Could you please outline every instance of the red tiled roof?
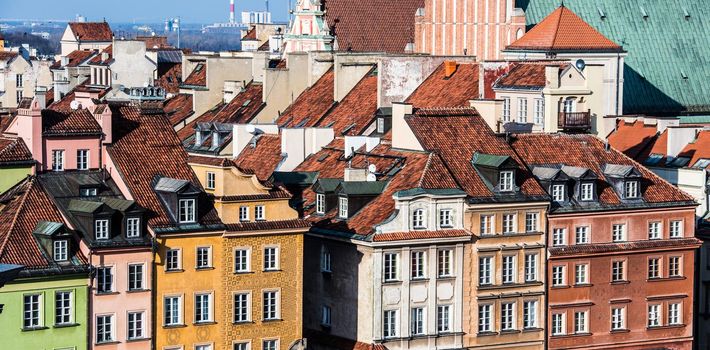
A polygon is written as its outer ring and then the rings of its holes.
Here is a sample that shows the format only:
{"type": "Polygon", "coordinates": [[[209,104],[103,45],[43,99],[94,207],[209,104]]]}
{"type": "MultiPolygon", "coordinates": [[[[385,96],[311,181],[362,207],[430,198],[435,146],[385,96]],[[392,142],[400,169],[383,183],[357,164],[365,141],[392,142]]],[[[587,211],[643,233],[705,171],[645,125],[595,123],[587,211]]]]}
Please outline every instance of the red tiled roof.
{"type": "Polygon", "coordinates": [[[67,94],[59,101],[53,101],[52,104],[48,105],[48,108],[57,111],[63,111],[70,110],[70,106],[71,102],[75,99],[75,91],[88,91],[97,92],[99,100],[104,97],[111,89],[110,87],[105,88],[87,87],[88,79],[79,85],[78,85],[67,94]]]}
{"type": "Polygon", "coordinates": [[[0,51],[0,61],[9,61],[13,60],[20,55],[16,52],[6,51],[0,51]]]}
{"type": "Polygon", "coordinates": [[[70,22],[69,26],[77,39],[81,41],[87,41],[110,42],[113,38],[113,34],[109,25],[105,22],[70,22]]]}
{"type": "Polygon", "coordinates": [[[493,194],[471,163],[475,152],[512,157],[519,165],[517,182],[520,186],[522,194],[532,196],[542,196],[546,193],[524,166],[511,147],[502,139],[497,137],[475,110],[470,108],[452,108],[444,109],[418,110],[413,116],[406,117],[406,121],[425,150],[438,153],[460,186],[471,198],[491,198],[493,194]]]}
{"type": "Polygon", "coordinates": [[[257,137],[255,148],[251,142],[245,147],[239,155],[236,155],[234,162],[239,168],[249,172],[253,172],[260,181],[266,181],[276,169],[283,159],[281,151],[281,135],[269,134],[263,134],[253,137],[257,137]]]}
{"type": "Polygon", "coordinates": [[[687,247],[690,249],[699,247],[702,241],[696,238],[686,238],[682,239],[658,240],[648,240],[619,243],[613,243],[573,245],[562,247],[550,247],[549,249],[551,256],[559,256],[583,254],[595,254],[617,252],[622,252],[628,255],[632,250],[659,249],[677,247],[687,247]]]}
{"type": "Polygon", "coordinates": [[[0,134],[4,133],[7,128],[11,125],[15,117],[16,116],[8,115],[0,115],[0,134]]]}
{"type": "Polygon", "coordinates": [[[170,122],[173,126],[177,125],[194,114],[193,107],[193,94],[178,94],[173,97],[165,101],[163,109],[168,118],[170,122]]]}
{"type": "Polygon", "coordinates": [[[410,240],[427,239],[446,238],[467,237],[471,237],[472,235],[469,231],[461,229],[457,230],[454,229],[450,230],[426,231],[423,230],[419,231],[384,233],[375,234],[373,237],[373,241],[377,242],[388,241],[397,241],[410,240]]]}
{"type": "Polygon", "coordinates": [[[242,41],[249,40],[258,40],[256,34],[256,27],[254,26],[253,25],[241,39],[242,41]]]}
{"type": "Polygon", "coordinates": [[[188,155],[188,163],[206,165],[220,167],[225,168],[235,166],[234,162],[228,158],[222,157],[208,157],[204,156],[188,155]]]}
{"type": "MultiPolygon", "coordinates": [[[[541,134],[519,134],[513,140],[511,145],[525,162],[529,165],[562,164],[590,169],[602,179],[604,175],[602,168],[603,164],[613,164],[633,166],[640,172],[645,181],[645,189],[643,193],[644,200],[649,203],[685,202],[693,201],[693,198],[618,151],[613,148],[607,151],[603,142],[594,136],[590,135],[541,134]]],[[[609,186],[600,186],[599,202],[603,204],[616,205],[621,203],[617,193],[609,186]]]]}
{"type": "Polygon", "coordinates": [[[446,78],[444,65],[443,63],[407,98],[406,102],[418,108],[447,107],[470,107],[469,100],[478,98],[479,94],[478,90],[479,86],[479,65],[471,63],[462,63],[457,65],[457,69],[450,77],[446,78]]]}
{"type": "Polygon", "coordinates": [[[33,163],[34,159],[32,154],[26,145],[22,138],[8,138],[0,136],[0,165],[5,165],[21,163],[33,163]]]}
{"type": "Polygon", "coordinates": [[[88,63],[91,65],[107,65],[111,63],[112,59],[112,45],[108,45],[107,47],[102,50],[99,54],[90,59],[88,63]],[[102,57],[104,53],[108,54],[108,58],[104,61],[102,57]]]}
{"type": "Polygon", "coordinates": [[[195,134],[195,126],[199,123],[206,123],[210,122],[219,123],[229,123],[240,124],[249,123],[258,113],[263,107],[262,97],[263,85],[260,83],[251,82],[245,86],[243,91],[236,96],[227,104],[221,103],[197,118],[178,131],[178,135],[182,141],[195,134]]]}
{"type": "Polygon", "coordinates": [[[339,51],[356,51],[360,52],[367,51],[382,51],[390,53],[404,53],[408,43],[414,43],[415,33],[414,35],[415,15],[417,9],[424,7],[425,0],[402,0],[394,1],[372,0],[325,0],[324,4],[326,10],[325,15],[329,28],[334,29],[339,51]]]}
{"type": "Polygon", "coordinates": [[[206,86],[206,75],[207,67],[206,63],[198,63],[193,70],[184,81],[183,85],[196,86],[206,86]]]}
{"type": "MultiPolygon", "coordinates": [[[[148,222],[153,227],[164,227],[172,225],[169,215],[151,186],[155,176],[160,176],[190,181],[194,186],[200,186],[200,182],[188,164],[188,156],[176,135],[173,127],[166,118],[154,115],[146,115],[141,113],[139,108],[135,106],[112,106],[114,143],[107,148],[108,153],[120,173],[132,196],[137,203],[153,213],[148,222]]],[[[199,204],[200,212],[199,222],[207,225],[221,223],[212,204],[201,200],[199,204]]]]}
{"type": "Polygon", "coordinates": [[[703,159],[710,159],[710,130],[702,130],[699,131],[695,140],[684,147],[678,155],[678,157],[686,157],[691,158],[690,163],[689,161],[688,166],[693,166],[698,160],[703,159]]]}
{"type": "Polygon", "coordinates": [[[43,134],[50,136],[83,135],[102,135],[102,129],[92,114],[88,109],[66,110],[61,111],[49,109],[44,109],[42,113],[43,134]]]}
{"type": "Polygon", "coordinates": [[[231,232],[256,231],[276,230],[299,229],[306,229],[311,226],[308,221],[300,219],[292,219],[290,220],[268,221],[242,222],[238,223],[226,224],[227,228],[227,235],[231,232]]]}
{"type": "Polygon", "coordinates": [[[293,127],[297,125],[304,127],[312,127],[331,109],[334,104],[334,70],[331,68],[318,79],[315,84],[303,91],[298,97],[279,117],[275,122],[281,127],[293,127]]]}
{"type": "Polygon", "coordinates": [[[55,62],[50,68],[53,69],[58,69],[66,67],[76,67],[80,65],[88,60],[95,55],[98,54],[98,50],[75,50],[70,53],[66,56],[68,60],[68,63],[62,67],[62,61],[60,60],[55,62]]]}
{"type": "MultiPolygon", "coordinates": [[[[545,72],[546,66],[554,64],[555,63],[542,61],[540,62],[526,62],[513,64],[512,68],[495,83],[494,88],[516,88],[520,89],[543,88],[546,86],[546,79],[545,72]]],[[[560,68],[566,67],[569,64],[559,64],[560,68]]]]}
{"type": "Polygon", "coordinates": [[[374,119],[377,108],[377,91],[378,79],[377,74],[370,72],[358,82],[348,94],[327,114],[322,119],[317,125],[321,127],[329,127],[333,128],[335,135],[360,135],[371,123],[374,119]]]}
{"type": "Polygon", "coordinates": [[[519,39],[509,45],[506,49],[519,50],[571,51],[611,51],[615,52],[623,50],[620,46],[607,38],[566,7],[562,5],[555,10],[519,39]]]}
{"type": "Polygon", "coordinates": [[[136,40],[145,42],[146,49],[165,48],[169,48],[173,47],[169,45],[167,36],[136,36],[136,40]]]}
{"type": "Polygon", "coordinates": [[[158,69],[158,77],[155,81],[154,84],[164,89],[168,93],[176,94],[179,93],[180,86],[182,82],[182,64],[173,64],[169,65],[160,63],[158,69]]]}
{"type": "Polygon", "coordinates": [[[636,121],[629,123],[622,120],[617,120],[616,130],[611,133],[607,139],[611,146],[622,152],[631,158],[641,162],[645,160],[638,158],[642,151],[658,137],[657,125],[648,125],[641,121],[636,121]]]}

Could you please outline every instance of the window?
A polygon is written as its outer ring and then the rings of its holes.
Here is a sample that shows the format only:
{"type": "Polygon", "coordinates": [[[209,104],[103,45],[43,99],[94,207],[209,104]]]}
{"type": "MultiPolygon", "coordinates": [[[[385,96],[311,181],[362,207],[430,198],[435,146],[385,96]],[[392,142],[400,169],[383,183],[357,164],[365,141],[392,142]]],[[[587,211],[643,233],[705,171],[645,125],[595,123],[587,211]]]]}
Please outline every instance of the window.
{"type": "Polygon", "coordinates": [[[564,100],[563,111],[566,113],[574,113],[576,110],[576,102],[574,97],[570,97],[564,100]]]}
{"type": "Polygon", "coordinates": [[[194,319],[195,323],[199,323],[208,322],[212,321],[211,312],[211,294],[205,293],[201,294],[195,294],[195,317],[194,319]]]}
{"type": "Polygon", "coordinates": [[[376,132],[379,134],[383,134],[385,131],[385,123],[384,118],[377,118],[376,132]]]}
{"type": "Polygon", "coordinates": [[[126,229],[126,236],[129,238],[133,238],[140,237],[140,218],[128,218],[126,224],[127,224],[126,229]]]}
{"type": "Polygon", "coordinates": [[[489,257],[479,257],[479,285],[488,285],[492,284],[492,281],[493,257],[487,256],[489,257]]]}
{"type": "Polygon", "coordinates": [[[419,307],[417,308],[411,308],[411,335],[419,335],[424,334],[424,309],[419,307]]]}
{"type": "Polygon", "coordinates": [[[622,242],[626,240],[626,225],[624,224],[614,224],[612,227],[612,241],[615,242],[622,242]]]}
{"type": "Polygon", "coordinates": [[[679,238],[683,237],[683,221],[681,220],[673,220],[671,221],[670,222],[670,238],[679,238]]]}
{"type": "Polygon", "coordinates": [[[527,329],[532,328],[537,328],[537,301],[532,300],[528,300],[523,303],[523,327],[527,329]]]}
{"type": "Polygon", "coordinates": [[[324,214],[325,212],[325,195],[323,194],[318,193],[317,195],[316,193],[316,212],[319,214],[324,214]]]}
{"type": "Polygon", "coordinates": [[[128,290],[130,291],[143,290],[143,264],[128,264],[128,290]]]}
{"type": "Polygon", "coordinates": [[[108,293],[113,292],[113,288],[112,281],[113,283],[112,268],[110,267],[98,267],[97,270],[97,293],[108,293]]]}
{"type": "Polygon", "coordinates": [[[442,209],[440,210],[439,211],[439,226],[442,228],[448,228],[453,227],[452,214],[452,210],[450,209],[442,209]]]}
{"type": "Polygon", "coordinates": [[[384,282],[390,281],[394,281],[398,280],[398,261],[399,253],[384,253],[384,282]]]}
{"type": "Polygon", "coordinates": [[[535,102],[534,111],[534,123],[538,125],[544,125],[544,100],[542,99],[535,99],[534,102],[535,102]]]}
{"type": "Polygon", "coordinates": [[[563,202],[565,199],[565,185],[561,184],[555,184],[553,185],[552,186],[552,196],[554,201],[559,202],[563,202]]]}
{"type": "Polygon", "coordinates": [[[251,296],[247,293],[238,293],[234,295],[234,322],[237,323],[242,322],[246,322],[250,321],[250,317],[249,296],[251,296]]]}
{"type": "Polygon", "coordinates": [[[331,272],[331,255],[328,249],[324,244],[321,248],[321,271],[326,272],[331,272]]]}
{"type": "Polygon", "coordinates": [[[658,258],[650,258],[648,261],[648,277],[649,279],[660,278],[660,259],[658,258]]]}
{"type": "Polygon", "coordinates": [[[552,322],[551,320],[552,329],[551,331],[552,335],[563,335],[566,333],[565,330],[564,314],[560,313],[553,313],[552,316],[552,322]]]}
{"type": "Polygon", "coordinates": [[[278,259],[279,261],[278,247],[266,247],[264,250],[264,270],[269,271],[278,270],[278,259]]]}
{"type": "Polygon", "coordinates": [[[479,304],[479,320],[478,329],[479,333],[488,332],[492,332],[492,324],[491,320],[492,314],[492,304],[479,304]]]}
{"type": "Polygon", "coordinates": [[[267,291],[263,293],[263,320],[275,320],[279,318],[278,309],[278,291],[267,291]]]}
{"type": "Polygon", "coordinates": [[[97,316],[96,329],[97,334],[96,335],[96,343],[101,343],[110,342],[114,340],[113,334],[112,315],[101,315],[97,316]]]}
{"type": "Polygon", "coordinates": [[[277,350],[278,348],[278,341],[276,340],[264,340],[262,343],[262,350],[277,350]]]}
{"type": "Polygon", "coordinates": [[[384,310],[383,335],[386,339],[387,338],[397,337],[397,327],[398,329],[397,322],[398,322],[397,317],[397,310],[384,310]]]}
{"type": "Polygon", "coordinates": [[[481,215],[480,218],[480,224],[481,228],[480,231],[481,235],[492,234],[493,234],[494,226],[493,227],[494,220],[494,216],[492,215],[481,215]]]}
{"type": "Polygon", "coordinates": [[[425,252],[421,251],[413,251],[411,254],[411,278],[414,279],[425,278],[425,252]]]}
{"type": "Polygon", "coordinates": [[[668,276],[671,277],[680,277],[681,275],[681,257],[677,256],[673,256],[668,258],[668,276]]]}
{"type": "Polygon", "coordinates": [[[205,344],[201,345],[195,345],[195,350],[212,350],[212,345],[210,344],[205,344]]]}
{"type": "Polygon", "coordinates": [[[574,313],[574,321],[575,327],[574,332],[577,334],[583,333],[587,333],[588,332],[587,321],[587,312],[585,311],[578,311],[574,313]]]}
{"type": "Polygon", "coordinates": [[[451,305],[441,305],[437,307],[437,327],[438,333],[446,333],[451,331],[451,327],[452,319],[451,321],[452,314],[451,309],[451,305]]]}
{"type": "Polygon", "coordinates": [[[513,185],[514,181],[513,176],[514,175],[513,171],[501,171],[500,173],[499,186],[500,191],[505,192],[513,191],[513,185]]]}
{"type": "Polygon", "coordinates": [[[81,188],[80,191],[80,196],[83,197],[90,197],[97,196],[97,192],[98,192],[97,188],[93,187],[89,187],[91,188],[81,188]]]}
{"type": "Polygon", "coordinates": [[[538,277],[537,276],[537,260],[538,254],[525,254],[525,282],[532,282],[537,281],[538,277]]]}
{"type": "Polygon", "coordinates": [[[72,292],[56,292],[55,295],[55,325],[64,325],[72,323],[72,292]]]}
{"type": "Polygon", "coordinates": [[[611,329],[614,330],[621,330],[625,329],[625,308],[623,307],[619,307],[617,308],[612,308],[611,317],[611,329]]]}
{"type": "Polygon", "coordinates": [[[244,222],[248,222],[249,220],[249,207],[247,206],[240,206],[239,211],[239,221],[244,222]]]}
{"type": "Polygon", "coordinates": [[[566,237],[566,229],[564,228],[554,228],[553,230],[552,245],[555,246],[561,246],[565,245],[566,237]]]}
{"type": "Polygon", "coordinates": [[[88,170],[89,168],[89,150],[85,149],[79,149],[81,150],[77,150],[77,169],[80,170],[88,170]]]}
{"type": "Polygon", "coordinates": [[[249,343],[243,342],[239,343],[235,343],[234,346],[233,350],[249,350],[249,343]]]}
{"type": "Polygon", "coordinates": [[[518,122],[521,123],[527,123],[528,107],[527,109],[528,102],[527,98],[518,98],[518,122]]]}
{"type": "Polygon", "coordinates": [[[209,189],[215,189],[215,173],[213,172],[206,172],[206,188],[209,189]]]}
{"type": "Polygon", "coordinates": [[[506,330],[511,330],[515,329],[515,314],[514,316],[515,308],[515,303],[501,303],[501,330],[505,331],[506,330]]]}
{"type": "Polygon", "coordinates": [[[16,104],[20,104],[23,98],[23,91],[21,90],[17,90],[16,93],[16,104]]]}
{"type": "Polygon", "coordinates": [[[63,171],[64,169],[64,151],[62,150],[53,150],[52,153],[52,170],[55,171],[63,171]]]}
{"type": "Polygon", "coordinates": [[[516,229],[515,224],[516,219],[516,215],[514,214],[504,214],[502,220],[503,218],[503,233],[515,233],[516,229]]]}
{"type": "Polygon", "coordinates": [[[256,206],[255,207],[255,220],[258,221],[262,221],[266,220],[265,217],[265,207],[262,205],[258,205],[256,206]]]}
{"type": "Polygon", "coordinates": [[[503,114],[502,118],[504,122],[509,122],[510,120],[510,98],[508,97],[503,97],[503,114]]]}
{"type": "Polygon", "coordinates": [[[562,286],[565,284],[564,279],[564,266],[558,265],[560,266],[553,266],[552,269],[552,285],[555,286],[562,286]]]}
{"type": "Polygon", "coordinates": [[[169,271],[177,271],[181,269],[180,258],[180,250],[178,249],[169,249],[166,253],[166,270],[169,271]]]}
{"type": "Polygon", "coordinates": [[[109,239],[109,220],[105,219],[101,219],[99,220],[95,220],[95,231],[96,239],[99,240],[104,239],[109,239]]]}
{"type": "Polygon", "coordinates": [[[196,201],[195,199],[179,199],[179,223],[192,223],[196,221],[195,211],[196,201]]]}
{"type": "Polygon", "coordinates": [[[53,242],[53,257],[55,261],[64,261],[68,260],[68,241],[66,240],[57,240],[53,242]]]}
{"type": "Polygon", "coordinates": [[[164,297],[164,326],[180,325],[182,323],[181,306],[181,297],[177,296],[173,296],[169,297],[164,297]]]}
{"type": "Polygon", "coordinates": [[[452,260],[453,250],[449,249],[438,250],[438,277],[447,277],[452,276],[452,260]]]}
{"type": "Polygon", "coordinates": [[[502,283],[515,283],[515,272],[517,271],[516,266],[515,260],[515,256],[510,255],[502,257],[502,283]]]}
{"type": "Polygon", "coordinates": [[[678,325],[682,323],[681,320],[681,304],[679,303],[669,303],[668,306],[668,324],[671,325],[678,325]]]}
{"type": "Polygon", "coordinates": [[[649,222],[648,225],[648,238],[651,239],[661,239],[661,231],[661,223],[659,222],[649,222]]]}
{"type": "Polygon", "coordinates": [[[248,249],[236,249],[235,252],[235,273],[244,273],[250,271],[250,255],[248,249]]]}
{"type": "Polygon", "coordinates": [[[211,267],[211,248],[209,247],[198,247],[196,253],[196,268],[198,269],[202,269],[211,267]]]}
{"type": "Polygon", "coordinates": [[[575,228],[575,232],[576,244],[588,244],[590,243],[589,238],[589,227],[587,226],[580,226],[575,228]]]}
{"type": "Polygon", "coordinates": [[[348,217],[348,198],[346,197],[340,197],[339,200],[339,217],[345,219],[349,218],[348,217]]]}
{"type": "Polygon", "coordinates": [[[581,185],[580,198],[583,201],[592,201],[594,198],[594,184],[592,183],[582,183],[581,185]]]}
{"type": "Polygon", "coordinates": [[[538,220],[539,218],[539,213],[535,212],[533,213],[526,213],[525,230],[527,233],[534,232],[538,232],[539,230],[538,220]]]}
{"type": "Polygon", "coordinates": [[[41,327],[40,308],[40,302],[41,294],[32,294],[30,295],[24,295],[23,300],[23,327],[26,328],[41,327]]]}
{"type": "Polygon", "coordinates": [[[143,338],[143,334],[144,314],[143,312],[128,312],[128,332],[127,337],[129,340],[134,339],[139,339],[143,338]]]}
{"type": "Polygon", "coordinates": [[[625,181],[624,186],[624,190],[625,198],[629,199],[633,199],[638,197],[638,183],[640,182],[633,180],[635,181],[625,181]]]}
{"type": "Polygon", "coordinates": [[[613,261],[612,264],[612,274],[611,272],[612,277],[611,278],[612,282],[624,281],[625,280],[624,269],[624,261],[613,261]]]}
{"type": "Polygon", "coordinates": [[[575,266],[575,284],[587,284],[589,283],[588,278],[588,265],[586,264],[580,264],[575,266]]]}
{"type": "Polygon", "coordinates": [[[415,229],[423,229],[427,227],[425,227],[424,218],[424,210],[422,209],[417,209],[412,212],[412,227],[415,229]]]}
{"type": "Polygon", "coordinates": [[[21,74],[16,74],[16,87],[20,88],[23,87],[23,75],[21,74]]]}
{"type": "Polygon", "coordinates": [[[321,323],[322,325],[327,326],[331,326],[331,315],[332,309],[328,306],[324,305],[322,308],[321,323]]]}
{"type": "Polygon", "coordinates": [[[647,326],[650,327],[655,327],[660,326],[660,305],[656,304],[650,304],[652,305],[648,305],[648,319],[647,326]]]}

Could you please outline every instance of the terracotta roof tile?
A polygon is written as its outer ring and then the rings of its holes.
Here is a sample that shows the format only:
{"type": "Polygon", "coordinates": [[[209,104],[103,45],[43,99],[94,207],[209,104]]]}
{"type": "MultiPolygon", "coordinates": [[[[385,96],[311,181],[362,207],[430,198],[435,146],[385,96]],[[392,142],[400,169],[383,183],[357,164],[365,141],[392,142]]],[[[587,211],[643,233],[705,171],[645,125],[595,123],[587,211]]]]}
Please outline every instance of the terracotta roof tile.
{"type": "Polygon", "coordinates": [[[606,51],[617,52],[622,51],[622,47],[608,39],[570,10],[564,6],[560,6],[529,31],[520,38],[508,46],[505,50],[540,50],[557,52],[562,51],[606,51]]]}
{"type": "Polygon", "coordinates": [[[300,219],[292,219],[290,220],[268,221],[242,222],[238,223],[226,224],[227,228],[227,235],[231,232],[256,231],[275,230],[300,229],[306,229],[311,226],[308,221],[300,219]]]}
{"type": "Polygon", "coordinates": [[[182,85],[193,86],[206,86],[206,75],[207,67],[206,63],[198,63],[193,70],[184,81],[182,85]]]}
{"type": "Polygon", "coordinates": [[[253,25],[241,39],[242,41],[247,40],[258,40],[257,38],[256,31],[256,27],[254,26],[253,25]]]}
{"type": "Polygon", "coordinates": [[[22,138],[8,138],[0,136],[0,165],[9,165],[23,163],[34,163],[34,158],[22,138]]]}
{"type": "Polygon", "coordinates": [[[648,125],[641,121],[635,121],[631,123],[620,120],[617,123],[616,130],[609,135],[608,140],[611,146],[622,152],[631,158],[643,163],[643,159],[639,159],[639,155],[653,142],[658,138],[657,125],[648,125]]]}
{"type": "Polygon", "coordinates": [[[165,101],[163,109],[169,120],[172,125],[174,126],[179,124],[194,114],[193,107],[193,94],[178,94],[173,97],[165,101]]]}
{"type": "Polygon", "coordinates": [[[349,93],[328,113],[327,113],[316,126],[333,128],[335,135],[360,135],[371,124],[375,117],[377,110],[377,91],[378,79],[377,74],[371,71],[357,83],[349,93]]]}
{"type": "Polygon", "coordinates": [[[154,84],[164,89],[167,93],[178,94],[180,86],[182,83],[182,64],[168,64],[160,63],[158,69],[158,77],[155,81],[154,84]]]}
{"type": "Polygon", "coordinates": [[[70,22],[69,26],[77,39],[81,41],[87,41],[110,42],[113,38],[113,34],[109,25],[105,22],[70,22]]]}
{"type": "MultiPolygon", "coordinates": [[[[545,72],[546,66],[553,64],[552,62],[541,62],[533,62],[515,63],[509,71],[498,79],[493,87],[503,89],[507,88],[528,89],[543,89],[546,85],[546,79],[545,72]]],[[[561,69],[569,64],[560,64],[561,69]]]]}
{"type": "Polygon", "coordinates": [[[57,111],[65,111],[70,110],[70,106],[71,102],[75,99],[76,94],[74,93],[77,91],[88,91],[97,92],[99,100],[104,97],[112,88],[104,88],[88,87],[88,78],[87,80],[78,85],[68,93],[59,101],[54,101],[48,105],[48,108],[57,111]]]}
{"type": "Polygon", "coordinates": [[[281,127],[293,127],[297,126],[306,127],[312,127],[331,109],[334,104],[334,70],[331,68],[318,79],[315,84],[303,91],[298,97],[279,117],[275,122],[281,127]]]}
{"type": "Polygon", "coordinates": [[[651,249],[659,249],[683,246],[694,246],[699,247],[702,241],[695,238],[687,238],[683,239],[649,240],[621,243],[604,243],[577,245],[573,245],[562,247],[550,247],[549,249],[551,256],[560,256],[582,254],[595,254],[615,252],[623,252],[625,255],[634,250],[651,249]]]}
{"type": "Polygon", "coordinates": [[[75,50],[70,53],[66,56],[68,59],[68,63],[62,67],[62,61],[57,61],[49,68],[54,69],[59,69],[67,67],[76,67],[86,62],[95,55],[98,54],[98,50],[75,50]]]}
{"type": "Polygon", "coordinates": [[[234,162],[228,158],[224,157],[208,157],[204,156],[188,155],[188,163],[206,165],[220,167],[225,168],[235,166],[234,162]]]}
{"type": "Polygon", "coordinates": [[[326,11],[325,15],[329,28],[334,29],[339,51],[382,51],[392,53],[404,53],[408,43],[414,43],[415,14],[418,9],[424,7],[425,0],[402,0],[396,1],[368,0],[326,0],[324,3],[326,11]]]}
{"type": "Polygon", "coordinates": [[[107,65],[111,63],[113,59],[112,56],[112,45],[108,45],[107,47],[103,49],[100,53],[93,57],[89,60],[88,64],[93,65],[107,65]],[[105,61],[102,57],[104,53],[108,55],[108,57],[105,61]]]}
{"type": "Polygon", "coordinates": [[[43,134],[50,136],[85,135],[102,135],[102,129],[92,114],[88,109],[66,110],[60,111],[49,109],[44,109],[42,113],[43,134]]]}
{"type": "Polygon", "coordinates": [[[678,157],[686,157],[691,158],[690,163],[689,161],[688,166],[694,166],[697,161],[701,159],[710,159],[710,130],[702,130],[699,131],[695,140],[684,147],[678,155],[678,157]]]}
{"type": "Polygon", "coordinates": [[[0,134],[4,133],[14,120],[15,116],[9,115],[0,115],[0,134]]]}
{"type": "Polygon", "coordinates": [[[266,181],[276,169],[283,159],[281,151],[281,135],[267,134],[263,134],[255,136],[256,140],[252,139],[252,142],[244,148],[234,161],[239,168],[254,173],[260,181],[266,181]]]}
{"type": "Polygon", "coordinates": [[[415,107],[421,108],[440,107],[470,107],[469,100],[478,98],[479,78],[479,65],[470,63],[466,63],[458,64],[455,72],[450,77],[446,78],[444,65],[443,63],[407,98],[406,102],[411,104],[415,107]]]}
{"type": "MultiPolygon", "coordinates": [[[[692,202],[693,198],[686,194],[614,148],[607,151],[603,142],[594,136],[590,135],[540,134],[520,134],[513,139],[512,146],[524,161],[529,165],[562,164],[590,169],[600,177],[604,176],[602,165],[607,164],[629,165],[634,167],[640,172],[646,183],[643,198],[647,203],[692,202]]],[[[607,184],[600,189],[599,202],[606,205],[619,205],[621,201],[615,191],[607,184]]]]}
{"type": "Polygon", "coordinates": [[[136,40],[145,42],[146,49],[167,48],[173,47],[169,45],[167,36],[136,36],[136,40]]]}
{"type": "Polygon", "coordinates": [[[0,61],[11,61],[18,57],[20,55],[16,52],[8,51],[0,51],[0,61]]]}
{"type": "Polygon", "coordinates": [[[423,231],[425,230],[404,232],[383,233],[375,234],[373,237],[373,241],[377,242],[388,241],[399,241],[408,240],[427,239],[444,238],[467,237],[472,237],[471,232],[462,229],[458,230],[453,229],[451,230],[423,231]]]}

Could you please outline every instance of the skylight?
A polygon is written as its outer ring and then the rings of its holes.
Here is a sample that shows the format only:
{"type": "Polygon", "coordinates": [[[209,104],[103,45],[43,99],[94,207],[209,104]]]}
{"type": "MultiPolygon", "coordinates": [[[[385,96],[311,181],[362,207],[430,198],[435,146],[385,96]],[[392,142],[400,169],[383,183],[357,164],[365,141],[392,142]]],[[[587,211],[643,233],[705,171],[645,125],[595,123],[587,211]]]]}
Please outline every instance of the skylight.
{"type": "Polygon", "coordinates": [[[703,169],[708,167],[710,164],[710,159],[704,158],[702,158],[695,162],[696,163],[692,166],[695,168],[703,169]]]}

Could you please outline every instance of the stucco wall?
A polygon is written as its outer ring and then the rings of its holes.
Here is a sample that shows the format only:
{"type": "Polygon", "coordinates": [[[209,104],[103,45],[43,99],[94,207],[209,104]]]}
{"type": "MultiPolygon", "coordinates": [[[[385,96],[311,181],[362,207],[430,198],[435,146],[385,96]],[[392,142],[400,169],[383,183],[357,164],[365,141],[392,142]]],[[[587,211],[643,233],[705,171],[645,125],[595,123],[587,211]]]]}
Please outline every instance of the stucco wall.
{"type": "Polygon", "coordinates": [[[24,166],[22,167],[4,167],[0,168],[0,193],[4,193],[8,189],[12,187],[18,183],[32,173],[32,166],[24,166]]]}

